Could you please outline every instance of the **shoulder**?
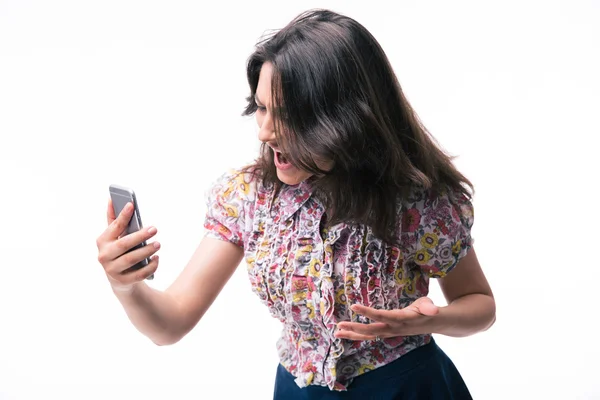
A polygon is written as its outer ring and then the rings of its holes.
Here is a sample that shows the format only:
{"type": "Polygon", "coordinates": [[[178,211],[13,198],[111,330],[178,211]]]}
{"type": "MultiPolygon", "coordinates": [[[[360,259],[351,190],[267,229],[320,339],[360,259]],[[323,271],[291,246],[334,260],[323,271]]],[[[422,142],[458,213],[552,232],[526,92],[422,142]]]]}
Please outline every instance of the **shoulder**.
{"type": "Polygon", "coordinates": [[[420,187],[413,187],[408,192],[401,204],[400,208],[404,222],[405,218],[411,225],[426,224],[430,224],[432,220],[450,218],[472,226],[474,214],[474,209],[470,196],[463,192],[455,189],[445,189],[439,190],[427,189],[420,187]]]}
{"type": "Polygon", "coordinates": [[[231,169],[222,174],[214,181],[209,190],[208,195],[209,201],[221,203],[244,202],[253,201],[256,196],[257,191],[261,185],[261,180],[257,172],[251,167],[242,167],[235,169],[231,169]]]}
{"type": "Polygon", "coordinates": [[[401,235],[414,235],[421,236],[431,234],[441,238],[464,236],[471,230],[474,220],[474,209],[470,196],[457,189],[433,190],[416,187],[410,190],[408,194],[403,200],[400,208],[401,214],[401,235]]]}

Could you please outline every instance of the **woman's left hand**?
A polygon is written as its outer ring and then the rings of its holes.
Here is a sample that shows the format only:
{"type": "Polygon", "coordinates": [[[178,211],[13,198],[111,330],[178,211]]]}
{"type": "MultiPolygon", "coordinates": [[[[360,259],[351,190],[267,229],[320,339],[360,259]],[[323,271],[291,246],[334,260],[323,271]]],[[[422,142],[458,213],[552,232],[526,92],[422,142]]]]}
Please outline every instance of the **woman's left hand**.
{"type": "Polygon", "coordinates": [[[369,340],[382,339],[401,336],[407,336],[432,333],[434,329],[435,317],[439,312],[439,308],[427,297],[422,297],[403,309],[395,310],[380,310],[356,304],[351,307],[353,311],[366,317],[375,322],[367,324],[352,322],[340,322],[338,325],[338,330],[335,334],[336,337],[353,340],[369,340]]]}

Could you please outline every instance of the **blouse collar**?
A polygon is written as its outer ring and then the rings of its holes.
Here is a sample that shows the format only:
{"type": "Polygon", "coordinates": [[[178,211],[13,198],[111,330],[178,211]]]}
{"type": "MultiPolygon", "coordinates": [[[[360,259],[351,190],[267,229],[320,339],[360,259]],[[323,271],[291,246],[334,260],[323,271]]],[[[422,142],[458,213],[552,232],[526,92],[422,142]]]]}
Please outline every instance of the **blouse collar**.
{"type": "Polygon", "coordinates": [[[283,184],[280,190],[279,197],[280,209],[284,220],[289,220],[311,197],[313,193],[313,189],[310,183],[310,178],[294,186],[283,184]]]}

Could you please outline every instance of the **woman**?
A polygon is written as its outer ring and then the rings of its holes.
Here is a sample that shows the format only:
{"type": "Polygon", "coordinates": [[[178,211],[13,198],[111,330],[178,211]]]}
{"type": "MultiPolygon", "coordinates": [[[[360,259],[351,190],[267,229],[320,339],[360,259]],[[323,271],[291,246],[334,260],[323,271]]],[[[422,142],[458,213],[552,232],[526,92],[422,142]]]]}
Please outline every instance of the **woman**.
{"type": "Polygon", "coordinates": [[[323,9],[302,14],[282,30],[258,44],[248,63],[249,103],[244,114],[256,116],[263,150],[255,164],[223,175],[210,191],[205,225],[208,233],[179,277],[164,293],[151,288],[142,281],[158,269],[158,256],[143,270],[125,271],[139,261],[154,254],[160,246],[156,242],[126,254],[127,250],[157,234],[154,227],[121,238],[132,213],[131,204],[116,218],[109,203],[107,230],[98,239],[99,259],[116,294],[134,325],[158,345],[175,344],[196,325],[244,257],[252,288],[285,328],[277,346],[280,357],[274,395],[276,399],[316,398],[435,399],[469,399],[469,392],[457,369],[432,339],[431,333],[460,337],[483,331],[495,322],[495,301],[472,246],[473,211],[469,189],[473,187],[431,139],[406,100],[386,56],[372,35],[355,20],[323,9]],[[429,279],[437,277],[449,305],[438,308],[427,296],[429,279]]]}

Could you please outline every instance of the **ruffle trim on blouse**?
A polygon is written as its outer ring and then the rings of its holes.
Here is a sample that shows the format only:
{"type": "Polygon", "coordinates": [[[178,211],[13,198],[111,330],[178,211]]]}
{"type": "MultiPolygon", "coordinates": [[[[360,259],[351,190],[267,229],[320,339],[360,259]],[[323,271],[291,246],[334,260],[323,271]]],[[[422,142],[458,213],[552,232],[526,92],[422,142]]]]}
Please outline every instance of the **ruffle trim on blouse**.
{"type": "Polygon", "coordinates": [[[325,210],[316,198],[310,198],[309,202],[316,202],[310,207],[305,207],[301,209],[297,219],[295,247],[295,255],[292,263],[293,269],[290,273],[290,310],[289,316],[300,334],[297,345],[298,364],[299,368],[295,372],[297,386],[302,387],[310,385],[317,380],[320,384],[324,383],[331,389],[343,389],[337,381],[336,365],[344,351],[342,339],[336,338],[334,334],[338,322],[334,314],[335,298],[335,291],[332,279],[333,265],[333,253],[332,246],[336,239],[335,235],[326,234],[322,237],[320,224],[325,210]]]}

